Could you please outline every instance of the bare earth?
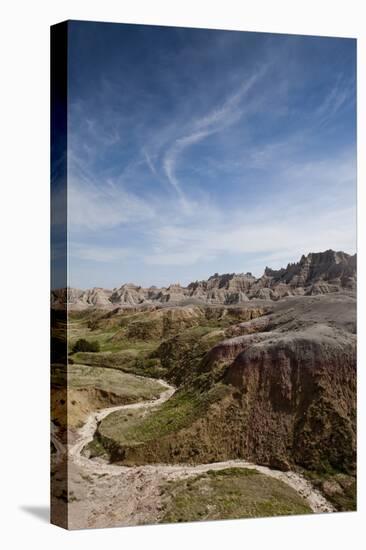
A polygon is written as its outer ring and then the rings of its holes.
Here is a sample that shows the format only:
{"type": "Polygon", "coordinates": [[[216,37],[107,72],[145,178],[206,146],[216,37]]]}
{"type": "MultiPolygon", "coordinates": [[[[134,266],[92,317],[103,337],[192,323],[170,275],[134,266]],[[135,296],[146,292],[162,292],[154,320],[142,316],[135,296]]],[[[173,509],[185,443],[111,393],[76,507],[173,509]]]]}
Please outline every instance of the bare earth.
{"type": "MultiPolygon", "coordinates": [[[[183,464],[173,465],[158,464],[133,467],[110,464],[100,458],[89,459],[81,453],[84,447],[92,440],[98,423],[109,414],[118,410],[143,409],[148,414],[150,409],[158,406],[171,397],[176,389],[160,379],[160,382],[164,390],[158,399],[127,405],[111,407],[91,413],[83,426],[79,429],[77,440],[68,448],[69,502],[69,529],[121,526],[155,523],[159,521],[162,509],[161,485],[170,480],[176,480],[196,476],[210,470],[220,470],[233,467],[252,469],[283,482],[295,490],[307,503],[314,513],[335,511],[333,506],[304,478],[299,474],[291,471],[285,472],[258,465],[241,460],[233,460],[192,466],[183,464]]],[[[52,439],[57,452],[55,458],[56,462],[65,459],[65,447],[60,443],[54,429],[52,439]]]]}

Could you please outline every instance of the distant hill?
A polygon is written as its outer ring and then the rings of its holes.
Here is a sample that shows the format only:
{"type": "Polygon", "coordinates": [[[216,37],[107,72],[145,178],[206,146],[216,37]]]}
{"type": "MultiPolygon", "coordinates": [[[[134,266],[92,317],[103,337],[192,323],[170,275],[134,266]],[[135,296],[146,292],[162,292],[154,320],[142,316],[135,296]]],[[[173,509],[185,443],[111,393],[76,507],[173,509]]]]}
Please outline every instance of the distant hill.
{"type": "Polygon", "coordinates": [[[272,300],[276,301],[287,296],[308,296],[339,292],[356,292],[356,254],[352,255],[339,251],[328,250],[324,252],[312,253],[302,256],[299,262],[288,264],[286,268],[275,270],[266,267],[262,276],[256,279],[251,273],[214,274],[206,280],[192,282],[186,287],[175,284],[161,288],[152,287],[146,288],[129,283],[112,290],[97,288],[82,290],[71,288],[52,291],[52,306],[56,307],[65,304],[66,295],[69,307],[73,309],[81,309],[93,307],[101,309],[122,306],[136,306],[146,304],[163,304],[178,305],[195,302],[215,305],[220,304],[228,305],[238,304],[252,300],[272,300]]]}

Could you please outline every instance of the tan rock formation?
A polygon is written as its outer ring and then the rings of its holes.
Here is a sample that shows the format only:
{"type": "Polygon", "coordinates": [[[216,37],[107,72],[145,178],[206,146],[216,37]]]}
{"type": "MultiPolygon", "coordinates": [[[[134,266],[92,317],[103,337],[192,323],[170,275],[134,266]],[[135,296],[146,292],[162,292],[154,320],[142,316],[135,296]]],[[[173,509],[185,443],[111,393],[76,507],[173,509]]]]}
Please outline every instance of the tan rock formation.
{"type": "Polygon", "coordinates": [[[337,252],[330,250],[319,253],[311,253],[301,258],[299,262],[290,264],[285,268],[274,270],[266,267],[263,276],[257,279],[250,273],[214,275],[205,280],[192,282],[187,287],[183,287],[178,284],[173,284],[166,288],[159,289],[155,287],[145,288],[132,284],[124,284],[119,288],[112,291],[101,288],[95,288],[87,290],[67,289],[53,290],[51,298],[53,307],[57,307],[64,303],[67,295],[68,306],[72,309],[81,309],[91,307],[106,309],[121,306],[137,306],[143,304],[158,304],[181,305],[185,303],[198,303],[230,305],[244,303],[250,300],[270,300],[274,301],[290,296],[314,295],[341,292],[356,292],[356,255],[352,256],[343,252],[337,252]]]}

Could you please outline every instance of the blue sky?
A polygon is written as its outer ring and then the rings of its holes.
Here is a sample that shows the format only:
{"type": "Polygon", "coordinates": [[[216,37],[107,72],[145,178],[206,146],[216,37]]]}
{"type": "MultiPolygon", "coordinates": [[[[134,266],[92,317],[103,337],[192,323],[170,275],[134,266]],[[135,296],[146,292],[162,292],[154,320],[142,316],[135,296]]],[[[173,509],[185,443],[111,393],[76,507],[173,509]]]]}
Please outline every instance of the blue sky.
{"type": "Polygon", "coordinates": [[[350,39],[328,38],[131,25],[71,22],[69,26],[69,124],[68,131],[69,285],[81,288],[97,286],[112,288],[127,282],[159,286],[205,278],[215,272],[252,272],[259,277],[267,265],[277,268],[299,259],[301,254],[331,248],[354,253],[356,245],[356,101],[355,78],[356,42],[350,39]]]}

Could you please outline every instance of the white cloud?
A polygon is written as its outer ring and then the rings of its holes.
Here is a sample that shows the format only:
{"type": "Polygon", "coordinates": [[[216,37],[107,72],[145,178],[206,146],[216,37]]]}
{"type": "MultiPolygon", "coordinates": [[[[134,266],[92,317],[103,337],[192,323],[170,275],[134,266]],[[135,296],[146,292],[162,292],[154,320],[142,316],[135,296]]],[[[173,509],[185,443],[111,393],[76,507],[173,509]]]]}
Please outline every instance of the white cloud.
{"type": "Polygon", "coordinates": [[[222,105],[217,107],[211,111],[205,116],[197,120],[194,125],[194,128],[208,130],[210,133],[218,131],[223,127],[230,125],[239,118],[240,118],[247,107],[248,106],[240,107],[240,105],[248,93],[263,75],[265,71],[265,67],[263,69],[255,73],[245,80],[238,90],[231,95],[224,101],[222,105]]]}
{"type": "MultiPolygon", "coordinates": [[[[153,265],[192,265],[201,261],[207,261],[224,255],[236,255],[241,256],[249,254],[268,257],[275,261],[280,258],[290,260],[294,260],[303,253],[331,248],[352,252],[355,248],[355,209],[347,208],[333,211],[315,220],[307,211],[299,216],[287,211],[282,221],[271,221],[270,215],[267,221],[258,223],[251,216],[247,216],[248,221],[242,224],[222,225],[218,227],[207,227],[199,226],[189,229],[183,227],[167,226],[159,230],[157,240],[159,244],[152,253],[145,256],[145,263],[153,265]]],[[[242,265],[244,270],[250,267],[242,265]]]]}
{"type": "MultiPolygon", "coordinates": [[[[107,274],[109,262],[114,264],[112,270],[122,274],[128,263],[141,265],[141,270],[162,278],[171,265],[174,278],[185,271],[179,267],[189,266],[186,271],[193,279],[195,270],[202,272],[212,262],[219,266],[237,260],[237,264],[259,276],[266,264],[275,268],[298,259],[301,254],[333,247],[352,253],[355,248],[355,195],[355,154],[327,155],[327,148],[314,154],[324,157],[315,162],[308,156],[315,150],[310,146],[319,129],[350,102],[353,91],[338,81],[318,108],[292,132],[280,132],[259,143],[250,139],[251,124],[248,130],[248,139],[239,144],[237,135],[223,143],[223,154],[208,160],[213,162],[212,175],[227,166],[227,184],[231,195],[231,178],[235,178],[236,203],[230,202],[225,195],[226,179],[219,194],[209,189],[210,176],[202,170],[202,180],[191,197],[185,188],[179,170],[185,151],[247,116],[270,107],[273,91],[269,85],[255,87],[266,71],[265,66],[213,109],[197,117],[197,105],[191,102],[191,116],[184,120],[180,110],[174,119],[152,128],[140,124],[141,138],[136,146],[136,156],[123,157],[113,165],[113,179],[106,176],[98,181],[91,170],[97,165],[97,174],[111,173],[110,167],[101,169],[95,157],[104,158],[103,153],[122,139],[112,123],[101,124],[102,132],[93,120],[86,120],[87,134],[92,137],[85,159],[82,151],[88,144],[75,132],[75,151],[79,153],[79,159],[69,154],[69,218],[72,237],[79,241],[70,245],[73,261],[77,259],[98,262],[100,271],[107,274]],[[108,239],[112,228],[115,243],[119,226],[126,226],[130,235],[137,236],[140,248],[110,247],[108,239]],[[92,230],[103,246],[87,245],[92,230]],[[247,206],[240,194],[240,179],[250,202],[247,206]],[[253,188],[258,183],[258,198],[252,198],[253,188]],[[165,185],[168,192],[161,193],[160,185],[165,185]],[[250,169],[255,173],[251,181],[250,169]]],[[[120,124],[121,134],[128,124],[120,124]]],[[[137,280],[143,275],[136,271],[137,280]]]]}
{"type": "Polygon", "coordinates": [[[187,148],[193,145],[231,125],[242,117],[248,106],[242,107],[240,105],[248,93],[253,87],[259,78],[263,76],[264,68],[262,70],[248,78],[235,93],[226,98],[222,105],[216,107],[207,114],[192,121],[185,135],[176,139],[173,144],[167,151],[164,157],[163,164],[164,171],[169,182],[176,191],[180,198],[182,205],[185,209],[189,209],[190,205],[181,187],[181,185],[176,175],[176,166],[179,158],[187,148]]]}
{"type": "Polygon", "coordinates": [[[97,188],[92,185],[85,185],[75,181],[69,182],[68,199],[68,216],[69,222],[73,227],[91,230],[95,230],[105,228],[110,228],[130,222],[136,222],[149,219],[154,215],[153,209],[144,201],[131,194],[128,193],[121,189],[104,187],[97,188]]]}
{"type": "Polygon", "coordinates": [[[338,75],[336,82],[328,94],[319,105],[315,112],[316,117],[319,125],[327,124],[337,112],[341,110],[345,105],[349,105],[351,101],[355,98],[355,89],[353,85],[348,82],[344,82],[342,75],[338,75]]]}
{"type": "Polygon", "coordinates": [[[287,162],[277,176],[283,183],[283,192],[279,190],[276,197],[272,194],[269,203],[262,199],[257,206],[248,208],[243,204],[229,210],[222,209],[220,214],[210,215],[209,209],[204,210],[187,225],[183,217],[178,218],[175,222],[157,226],[153,235],[153,244],[150,251],[145,257],[145,262],[149,265],[163,265],[188,266],[215,259],[218,263],[229,256],[241,258],[250,255],[257,259],[250,265],[243,265],[243,270],[263,271],[265,258],[277,267],[289,261],[295,261],[301,254],[333,248],[354,253],[356,245],[356,226],[355,187],[355,160],[352,154],[347,153],[336,159],[326,159],[316,162],[287,162]]]}
{"type": "Polygon", "coordinates": [[[158,174],[152,159],[148,152],[144,149],[143,148],[142,153],[145,159],[146,163],[150,170],[152,174],[153,175],[157,177],[158,177],[158,174]]]}
{"type": "Polygon", "coordinates": [[[126,258],[131,255],[131,250],[127,248],[100,246],[91,246],[87,244],[71,242],[69,246],[69,250],[70,256],[82,260],[92,261],[106,263],[118,261],[126,258]]]}
{"type": "Polygon", "coordinates": [[[110,179],[96,181],[91,172],[82,161],[69,152],[68,198],[68,219],[70,227],[81,230],[97,230],[115,227],[122,224],[138,222],[142,220],[146,221],[154,217],[155,213],[153,206],[143,199],[138,197],[134,194],[125,190],[122,182],[116,184],[110,179]]]}

